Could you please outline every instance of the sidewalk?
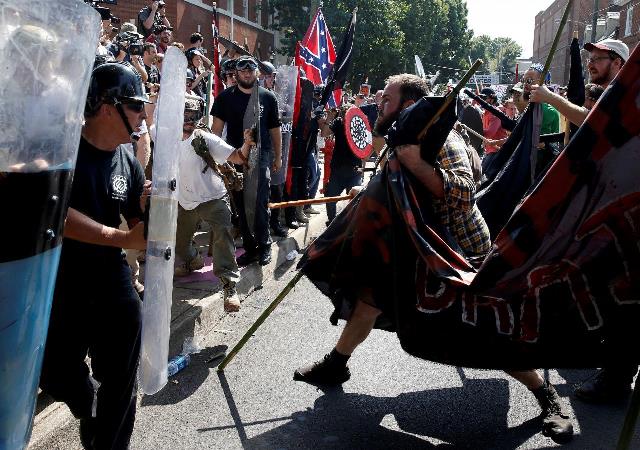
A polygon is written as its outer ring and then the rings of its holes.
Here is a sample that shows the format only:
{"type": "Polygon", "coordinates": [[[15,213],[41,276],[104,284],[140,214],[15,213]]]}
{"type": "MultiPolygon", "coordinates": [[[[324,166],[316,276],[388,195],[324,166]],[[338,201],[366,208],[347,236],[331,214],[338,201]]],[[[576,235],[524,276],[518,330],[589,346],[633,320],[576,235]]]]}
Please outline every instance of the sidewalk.
{"type": "MultiPolygon", "coordinates": [[[[211,258],[207,256],[205,267],[185,277],[175,278],[174,282],[169,357],[179,354],[186,339],[205,335],[215,328],[221,318],[225,316],[220,281],[213,275],[211,258]]],[[[294,260],[288,261],[286,256],[293,251],[300,252],[325,229],[326,211],[324,205],[314,205],[320,214],[311,215],[309,223],[305,226],[289,232],[287,238],[275,238],[272,247],[272,262],[265,266],[259,266],[256,262],[241,269],[241,278],[237,286],[238,292],[242,301],[255,290],[261,287],[263,283],[279,279],[285,273],[299,262],[299,253],[294,260]]],[[[29,448],[45,441],[50,434],[70,421],[74,419],[67,407],[62,403],[54,402],[49,396],[41,394],[38,399],[32,435],[29,448]]],[[[196,243],[203,254],[207,255],[208,233],[202,232],[196,235],[196,243]]],[[[243,309],[233,314],[243,314],[243,309]]],[[[145,280],[142,272],[140,279],[145,280]]]]}

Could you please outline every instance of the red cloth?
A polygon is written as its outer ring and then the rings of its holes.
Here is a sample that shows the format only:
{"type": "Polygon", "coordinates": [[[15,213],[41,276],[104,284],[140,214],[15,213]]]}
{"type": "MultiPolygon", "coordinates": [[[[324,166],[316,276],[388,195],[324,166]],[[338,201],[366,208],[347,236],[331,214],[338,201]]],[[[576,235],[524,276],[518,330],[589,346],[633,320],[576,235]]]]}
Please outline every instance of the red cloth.
{"type": "MultiPolygon", "coordinates": [[[[486,139],[498,140],[508,137],[508,131],[502,128],[500,119],[495,116],[488,111],[485,111],[482,118],[484,135],[486,139]]],[[[485,144],[485,154],[494,153],[498,151],[498,147],[491,145],[485,144]]]]}

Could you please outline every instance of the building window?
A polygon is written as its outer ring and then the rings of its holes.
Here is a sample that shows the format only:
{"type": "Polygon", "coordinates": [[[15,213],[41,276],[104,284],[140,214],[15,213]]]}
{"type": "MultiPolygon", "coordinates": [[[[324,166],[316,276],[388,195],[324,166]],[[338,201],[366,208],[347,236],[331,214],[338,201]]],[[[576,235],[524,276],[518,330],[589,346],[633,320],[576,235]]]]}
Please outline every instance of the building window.
{"type": "Polygon", "coordinates": [[[248,10],[248,0],[242,0],[243,16],[245,18],[249,19],[248,10]]]}
{"type": "Polygon", "coordinates": [[[257,0],[256,3],[256,23],[261,26],[262,24],[262,0],[257,0]]]}
{"type": "Polygon", "coordinates": [[[632,32],[633,16],[634,6],[630,6],[627,11],[626,20],[625,32],[625,36],[629,36],[632,32]]]}

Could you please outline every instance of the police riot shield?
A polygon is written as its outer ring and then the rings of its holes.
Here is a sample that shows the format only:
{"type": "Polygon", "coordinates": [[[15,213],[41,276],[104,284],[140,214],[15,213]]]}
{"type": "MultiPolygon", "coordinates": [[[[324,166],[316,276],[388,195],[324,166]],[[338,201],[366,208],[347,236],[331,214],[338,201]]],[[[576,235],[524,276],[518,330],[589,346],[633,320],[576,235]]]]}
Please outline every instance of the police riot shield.
{"type": "Polygon", "coordinates": [[[271,174],[271,184],[275,186],[283,184],[285,181],[288,164],[293,122],[293,113],[295,101],[298,68],[295,66],[281,66],[277,68],[274,92],[277,98],[280,118],[281,122],[282,144],[282,168],[277,172],[271,174]]]}
{"type": "Polygon", "coordinates": [[[144,393],[151,394],[156,393],[166,384],[173,285],[175,239],[178,210],[178,167],[184,117],[185,91],[187,61],[181,50],[170,46],[163,61],[160,95],[158,101],[152,182],[148,229],[147,248],[145,268],[145,296],[143,306],[142,342],[139,372],[140,384],[144,393]]]}
{"type": "Polygon", "coordinates": [[[32,0],[0,0],[0,146],[0,196],[3,206],[3,218],[0,222],[0,449],[24,449],[29,441],[55,282],[62,242],[63,230],[83,118],[83,113],[98,36],[100,17],[92,8],[74,0],[47,2],[32,0]]]}

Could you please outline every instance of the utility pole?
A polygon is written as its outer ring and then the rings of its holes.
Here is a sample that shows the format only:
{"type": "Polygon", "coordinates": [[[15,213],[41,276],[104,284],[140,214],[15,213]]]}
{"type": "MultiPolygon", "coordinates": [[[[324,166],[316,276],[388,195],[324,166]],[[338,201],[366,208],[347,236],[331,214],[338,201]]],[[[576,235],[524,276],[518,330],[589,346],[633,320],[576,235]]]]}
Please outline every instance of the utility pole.
{"type": "Polygon", "coordinates": [[[599,0],[594,0],[593,12],[592,23],[591,42],[595,42],[596,40],[596,34],[598,18],[599,0]]]}

